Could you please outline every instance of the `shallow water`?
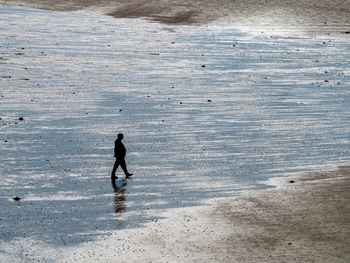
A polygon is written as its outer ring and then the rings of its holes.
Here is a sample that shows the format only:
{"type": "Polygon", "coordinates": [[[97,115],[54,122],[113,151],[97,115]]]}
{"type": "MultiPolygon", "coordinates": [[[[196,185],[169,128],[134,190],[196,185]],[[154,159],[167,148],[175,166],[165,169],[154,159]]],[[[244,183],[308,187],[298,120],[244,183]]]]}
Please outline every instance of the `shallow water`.
{"type": "Polygon", "coordinates": [[[1,186],[0,203],[1,243],[31,238],[58,245],[76,245],[113,230],[138,227],[149,221],[157,219],[162,212],[172,208],[201,205],[215,198],[239,195],[243,190],[269,187],[261,182],[271,177],[292,175],[298,172],[327,168],[349,161],[350,72],[349,65],[350,44],[339,40],[300,38],[261,34],[253,35],[228,27],[170,27],[138,20],[118,19],[82,13],[61,13],[0,7],[0,145],[1,162],[0,169],[1,186]],[[117,132],[123,132],[127,149],[127,165],[134,176],[120,193],[115,194],[110,183],[110,174],[113,164],[113,145],[117,132]],[[23,198],[19,203],[12,200],[16,195],[23,198]]]}

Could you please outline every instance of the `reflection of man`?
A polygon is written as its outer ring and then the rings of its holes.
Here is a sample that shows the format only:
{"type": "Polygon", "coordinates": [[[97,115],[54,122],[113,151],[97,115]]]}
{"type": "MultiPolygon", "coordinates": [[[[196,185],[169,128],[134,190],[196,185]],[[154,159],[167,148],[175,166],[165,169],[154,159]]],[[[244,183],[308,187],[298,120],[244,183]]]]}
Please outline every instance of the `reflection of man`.
{"type": "Polygon", "coordinates": [[[116,159],[112,172],[112,174],[111,176],[113,180],[119,178],[115,176],[115,173],[119,165],[120,165],[124,172],[127,178],[133,175],[127,171],[127,169],[125,161],[126,149],[122,142],[121,142],[123,139],[123,134],[118,134],[117,140],[115,141],[114,156],[116,159]]]}

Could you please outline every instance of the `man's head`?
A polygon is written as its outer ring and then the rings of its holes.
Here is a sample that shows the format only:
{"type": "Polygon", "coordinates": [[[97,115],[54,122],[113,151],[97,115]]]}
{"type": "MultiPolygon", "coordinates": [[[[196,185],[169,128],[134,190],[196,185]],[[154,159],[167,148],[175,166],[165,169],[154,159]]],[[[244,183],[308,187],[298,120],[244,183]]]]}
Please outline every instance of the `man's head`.
{"type": "Polygon", "coordinates": [[[120,133],[118,135],[118,140],[122,140],[123,139],[123,135],[124,134],[120,133]]]}

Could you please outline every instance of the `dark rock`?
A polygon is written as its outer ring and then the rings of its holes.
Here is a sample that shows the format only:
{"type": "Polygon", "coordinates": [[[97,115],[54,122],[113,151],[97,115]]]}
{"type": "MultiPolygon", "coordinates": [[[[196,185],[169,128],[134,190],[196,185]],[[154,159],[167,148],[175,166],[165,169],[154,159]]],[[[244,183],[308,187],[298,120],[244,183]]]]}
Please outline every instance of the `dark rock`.
{"type": "Polygon", "coordinates": [[[346,32],[343,33],[345,34],[350,34],[350,31],[346,31],[346,32]]]}
{"type": "Polygon", "coordinates": [[[295,183],[295,181],[294,180],[290,180],[289,183],[295,183]]]}
{"type": "Polygon", "coordinates": [[[19,120],[22,121],[25,119],[22,117],[20,117],[19,120]]]}
{"type": "Polygon", "coordinates": [[[203,65],[200,67],[204,67],[203,68],[207,66],[203,65]]]}
{"type": "Polygon", "coordinates": [[[213,101],[208,99],[208,100],[206,101],[211,102],[213,101]]]}
{"type": "Polygon", "coordinates": [[[16,197],[13,198],[14,201],[20,201],[22,198],[16,196],[16,197]]]}

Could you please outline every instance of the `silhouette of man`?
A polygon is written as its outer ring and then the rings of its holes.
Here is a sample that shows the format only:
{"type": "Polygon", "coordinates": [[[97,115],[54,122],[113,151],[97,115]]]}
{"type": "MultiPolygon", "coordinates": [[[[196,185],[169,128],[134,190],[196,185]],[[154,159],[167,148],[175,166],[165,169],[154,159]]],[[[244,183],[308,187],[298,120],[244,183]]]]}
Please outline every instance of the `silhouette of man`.
{"type": "Polygon", "coordinates": [[[121,141],[123,140],[123,134],[119,133],[121,134],[118,134],[117,140],[115,141],[114,156],[116,159],[112,172],[111,176],[112,180],[114,180],[118,178],[118,177],[115,176],[116,171],[119,166],[120,165],[124,172],[127,178],[131,176],[132,176],[132,174],[128,172],[125,161],[126,152],[126,148],[125,147],[121,141]]]}

